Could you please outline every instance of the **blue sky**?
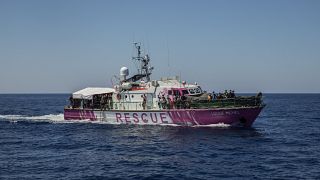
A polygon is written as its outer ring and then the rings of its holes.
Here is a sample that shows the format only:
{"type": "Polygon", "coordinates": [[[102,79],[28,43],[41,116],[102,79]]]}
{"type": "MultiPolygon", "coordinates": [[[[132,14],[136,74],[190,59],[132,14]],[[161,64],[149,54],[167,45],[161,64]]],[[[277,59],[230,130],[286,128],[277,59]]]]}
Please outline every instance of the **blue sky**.
{"type": "Polygon", "coordinates": [[[119,74],[119,69],[123,66],[129,67],[131,75],[135,72],[135,66],[131,59],[133,52],[132,41],[142,42],[144,51],[149,53],[152,59],[152,64],[155,68],[152,78],[157,79],[163,76],[181,75],[187,82],[197,82],[207,90],[221,91],[225,89],[233,89],[237,92],[258,92],[281,93],[288,92],[293,93],[320,92],[320,1],[314,0],[267,0],[263,1],[249,0],[225,0],[217,1],[213,0],[185,1],[180,0],[156,1],[89,0],[85,1],[77,0],[0,0],[0,93],[68,93],[89,86],[111,86],[110,77],[119,74]]]}

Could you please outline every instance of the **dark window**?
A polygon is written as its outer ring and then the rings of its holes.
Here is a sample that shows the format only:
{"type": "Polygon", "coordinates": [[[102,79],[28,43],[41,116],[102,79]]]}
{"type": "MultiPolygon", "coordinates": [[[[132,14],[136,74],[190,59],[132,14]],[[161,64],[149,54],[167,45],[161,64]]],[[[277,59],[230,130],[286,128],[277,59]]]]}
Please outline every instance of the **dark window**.
{"type": "Polygon", "coordinates": [[[182,94],[185,95],[185,94],[189,94],[187,90],[182,90],[182,94]]]}

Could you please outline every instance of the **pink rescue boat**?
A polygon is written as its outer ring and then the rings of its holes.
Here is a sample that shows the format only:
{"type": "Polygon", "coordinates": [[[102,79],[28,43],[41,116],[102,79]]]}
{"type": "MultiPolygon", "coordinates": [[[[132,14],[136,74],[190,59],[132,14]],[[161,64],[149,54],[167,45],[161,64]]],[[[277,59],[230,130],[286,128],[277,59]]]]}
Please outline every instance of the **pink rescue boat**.
{"type": "Polygon", "coordinates": [[[123,66],[120,70],[120,77],[115,79],[119,80],[113,88],[103,88],[91,87],[80,90],[72,94],[70,98],[70,105],[64,108],[64,116],[65,120],[89,120],[106,122],[112,124],[128,124],[151,125],[177,125],[190,126],[223,124],[233,126],[239,126],[250,127],[256,119],[261,111],[265,106],[262,101],[262,94],[260,93],[255,96],[236,96],[233,91],[226,92],[222,94],[207,93],[197,84],[190,84],[183,81],[177,76],[169,78],[162,78],[159,80],[151,80],[150,76],[154,67],[149,66],[150,60],[149,55],[141,56],[140,44],[134,43],[138,55],[132,58],[140,63],[140,67],[137,74],[129,77],[129,69],[123,66]]]}

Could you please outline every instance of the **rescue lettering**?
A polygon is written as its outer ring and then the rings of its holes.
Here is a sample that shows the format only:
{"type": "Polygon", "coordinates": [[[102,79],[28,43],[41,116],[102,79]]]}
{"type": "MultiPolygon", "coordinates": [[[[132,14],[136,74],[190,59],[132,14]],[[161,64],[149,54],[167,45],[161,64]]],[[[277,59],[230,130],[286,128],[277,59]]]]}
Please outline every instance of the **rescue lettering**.
{"type": "Polygon", "coordinates": [[[143,122],[148,123],[148,121],[149,120],[145,119],[145,115],[146,116],[148,115],[146,113],[142,113],[141,116],[141,118],[143,122]]]}
{"type": "Polygon", "coordinates": [[[124,113],[125,118],[125,122],[128,124],[129,123],[131,123],[129,113],[124,113]]]}
{"type": "Polygon", "coordinates": [[[119,122],[121,121],[122,124],[123,122],[121,119],[121,114],[120,113],[116,113],[116,121],[119,122]]]}
{"type": "Polygon", "coordinates": [[[157,115],[155,113],[153,118],[152,113],[150,113],[151,120],[153,123],[157,123],[158,119],[157,121],[157,115]]]}
{"type": "Polygon", "coordinates": [[[150,124],[154,124],[158,123],[163,124],[168,124],[169,122],[169,120],[167,116],[167,113],[163,112],[159,113],[160,112],[156,113],[121,113],[117,112],[116,114],[115,112],[115,118],[117,123],[122,123],[129,124],[133,123],[136,124],[141,123],[150,124]]]}
{"type": "Polygon", "coordinates": [[[133,119],[134,123],[139,123],[138,113],[137,115],[137,113],[133,113],[133,115],[134,121],[133,119]]]}
{"type": "Polygon", "coordinates": [[[164,121],[165,118],[166,120],[166,113],[160,113],[160,118],[163,124],[164,123],[168,123],[168,121],[164,121]]]}

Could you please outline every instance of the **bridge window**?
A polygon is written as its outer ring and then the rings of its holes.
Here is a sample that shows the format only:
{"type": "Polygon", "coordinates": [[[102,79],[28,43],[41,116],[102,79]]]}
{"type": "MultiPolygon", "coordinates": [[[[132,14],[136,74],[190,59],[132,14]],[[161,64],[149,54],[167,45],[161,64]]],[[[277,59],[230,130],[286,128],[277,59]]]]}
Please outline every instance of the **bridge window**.
{"type": "Polygon", "coordinates": [[[186,90],[182,90],[182,94],[185,95],[190,93],[186,90]]]}

